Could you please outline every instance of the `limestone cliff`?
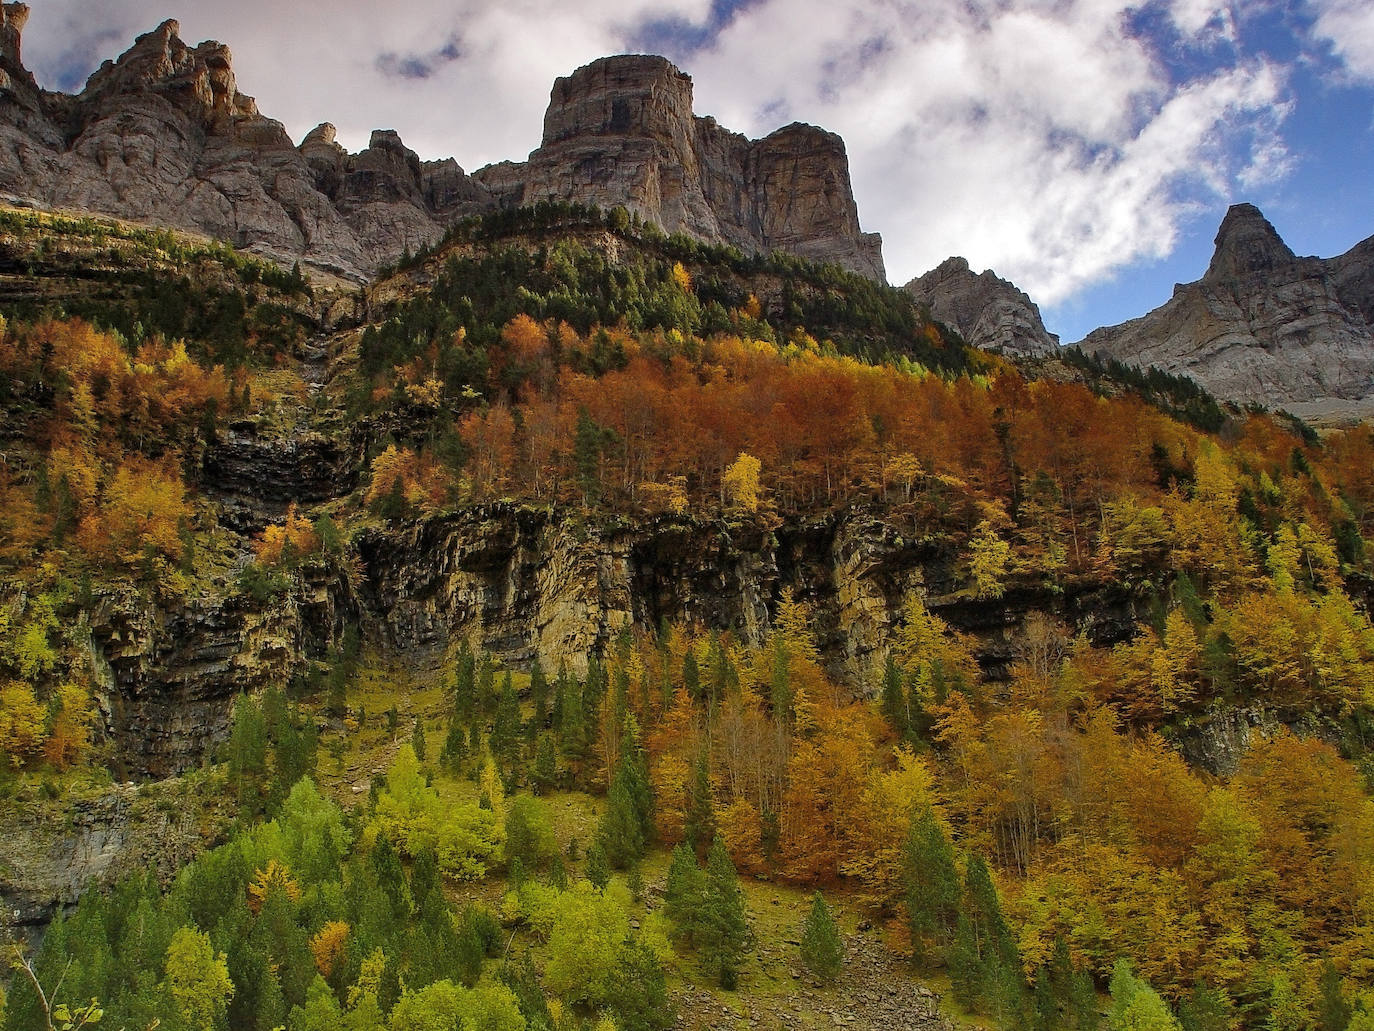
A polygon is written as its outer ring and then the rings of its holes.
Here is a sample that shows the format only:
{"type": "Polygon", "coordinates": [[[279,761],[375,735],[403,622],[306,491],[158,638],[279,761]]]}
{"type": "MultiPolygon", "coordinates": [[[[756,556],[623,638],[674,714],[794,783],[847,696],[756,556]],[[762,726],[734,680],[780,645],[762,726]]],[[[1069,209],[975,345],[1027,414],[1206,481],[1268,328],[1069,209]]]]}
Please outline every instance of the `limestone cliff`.
{"type": "Polygon", "coordinates": [[[756,142],[693,114],[691,78],[661,57],[631,55],[603,58],[555,82],[545,119],[542,143],[523,164],[506,162],[480,170],[474,175],[506,205],[532,203],[550,197],[609,206],[622,205],[671,232],[680,231],[707,241],[731,244],[748,252],[780,250],[838,264],[876,279],[884,278],[880,237],[861,231],[842,139],[810,125],[791,124],[756,142]]]}
{"type": "Polygon", "coordinates": [[[745,643],[762,643],[784,587],[815,608],[823,658],[861,694],[875,689],[886,639],[910,590],[921,590],[940,617],[974,636],[983,666],[993,678],[1004,676],[1031,611],[1047,611],[1101,643],[1130,637],[1138,614],[1128,585],[1081,586],[1055,596],[1036,584],[1016,585],[997,603],[971,597],[950,547],[921,538],[915,525],[884,510],[855,509],[816,517],[794,517],[774,529],[753,523],[666,516],[634,523],[612,518],[587,522],[579,514],[498,504],[362,533],[349,557],[306,565],[286,593],[258,603],[241,594],[161,605],[138,593],[103,597],[92,619],[92,648],[105,685],[107,723],[130,775],[166,775],[196,764],[210,743],[226,735],[232,701],[241,692],[280,683],[312,658],[324,658],[348,625],[357,625],[371,646],[421,668],[466,638],[516,666],[538,656],[581,672],[588,654],[608,647],[622,628],[682,620],[730,632],[745,643]]]}
{"type": "Polygon", "coordinates": [[[1215,252],[1206,274],[1196,283],[1177,286],[1169,302],[1141,318],[1092,332],[1079,347],[1123,361],[1189,375],[1218,397],[1285,407],[1314,414],[1341,406],[1374,405],[1374,239],[1364,241],[1343,256],[1326,260],[1294,255],[1263,215],[1253,205],[1241,204],[1230,208],[1217,234],[1215,252]]]}
{"type": "Polygon", "coordinates": [[[842,265],[881,280],[880,240],[860,230],[842,140],[811,126],[793,125],[755,143],[692,114],[691,80],[662,58],[622,57],[601,60],[555,83],[542,144],[526,164],[500,163],[470,177],[454,160],[423,162],[390,130],[376,131],[367,150],[352,155],[336,143],[334,126],[322,124],[295,147],[280,123],[259,113],[255,100],[239,91],[228,46],[212,41],[191,48],[179,38],[179,24],[171,19],[140,38],[117,60],[104,62],[76,97],[42,91],[21,62],[21,33],[30,12],[23,4],[4,4],[0,11],[0,195],[47,207],[84,210],[203,233],[277,260],[303,262],[357,279],[440,238],[446,226],[464,215],[553,196],[611,207],[620,203],[669,229],[754,252],[777,249],[842,265]]]}
{"type": "Polygon", "coordinates": [[[904,288],[920,302],[929,306],[932,316],[952,327],[971,345],[1017,357],[1043,357],[1055,354],[1059,345],[1059,337],[1046,331],[1038,308],[1025,293],[990,270],[975,275],[964,257],[951,257],[934,269],[906,284],[904,288]]]}

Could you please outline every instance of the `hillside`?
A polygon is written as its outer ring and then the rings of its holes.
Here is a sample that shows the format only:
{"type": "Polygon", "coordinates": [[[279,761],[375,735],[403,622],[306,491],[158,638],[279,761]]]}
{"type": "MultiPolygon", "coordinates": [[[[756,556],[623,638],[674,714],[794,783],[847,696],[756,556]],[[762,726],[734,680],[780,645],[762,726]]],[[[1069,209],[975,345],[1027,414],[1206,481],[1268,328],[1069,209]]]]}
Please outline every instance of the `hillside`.
{"type": "MultiPolygon", "coordinates": [[[[0,218],[0,400],[4,415],[0,511],[3,893],[10,932],[46,931],[31,970],[72,1006],[97,998],[110,1026],[353,1027],[553,1027],[892,1026],[1114,1027],[1129,1004],[1174,1014],[1188,1029],[1323,1021],[1334,1006],[1362,1013],[1369,982],[1369,752],[1374,436],[1366,425],[1318,437],[1292,421],[1222,408],[1181,381],[1132,375],[1077,355],[1025,364],[971,349],[908,294],[838,268],[669,235],[629,211],[547,203],[473,217],[359,289],[267,265],[205,240],[102,221],[12,211],[0,218]],[[839,920],[841,976],[824,911],[801,933],[816,890],[839,920]]],[[[22,969],[9,983],[6,1028],[37,1027],[42,1005],[22,969]]]]}

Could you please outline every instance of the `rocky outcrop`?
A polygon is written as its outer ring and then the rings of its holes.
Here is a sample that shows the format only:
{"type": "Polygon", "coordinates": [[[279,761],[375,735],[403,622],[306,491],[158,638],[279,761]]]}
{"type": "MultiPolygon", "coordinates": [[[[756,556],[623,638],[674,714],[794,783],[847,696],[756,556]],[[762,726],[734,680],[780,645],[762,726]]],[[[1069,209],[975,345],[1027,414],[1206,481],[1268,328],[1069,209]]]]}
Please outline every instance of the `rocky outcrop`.
{"type": "Polygon", "coordinates": [[[1141,366],[1157,366],[1169,372],[1189,375],[1219,397],[1319,414],[1343,404],[1374,405],[1374,239],[1366,240],[1341,257],[1325,260],[1294,255],[1257,208],[1244,203],[1230,208],[1216,237],[1216,251],[1205,275],[1198,282],[1177,286],[1169,302],[1149,314],[1125,324],[1093,331],[1079,346],[1085,350],[1141,366]]]}
{"type": "Polygon", "coordinates": [[[0,942],[37,938],[59,912],[73,905],[93,883],[107,887],[122,878],[152,869],[167,879],[204,847],[207,833],[217,833],[221,827],[203,825],[208,807],[187,806],[183,785],[174,781],[154,786],[113,786],[102,794],[42,802],[8,799],[0,808],[0,942]]]}
{"type": "Polygon", "coordinates": [[[470,177],[454,160],[422,161],[390,130],[377,130],[364,151],[352,155],[337,143],[333,125],[318,126],[296,148],[280,123],[259,113],[255,100],[239,91],[228,46],[212,41],[191,48],[179,38],[179,24],[170,20],[143,36],[118,60],[105,62],[75,97],[41,91],[21,62],[21,33],[29,14],[23,4],[4,4],[0,16],[0,195],[46,207],[84,210],[198,232],[280,261],[295,260],[361,280],[380,266],[435,242],[453,220],[503,204],[532,203],[550,196],[630,209],[668,229],[753,252],[779,249],[883,278],[879,238],[860,231],[843,143],[836,135],[793,124],[756,143],[693,115],[691,80],[661,57],[605,58],[555,83],[542,145],[525,164],[503,162],[470,177]]]}
{"type": "MultiPolygon", "coordinates": [[[[357,278],[404,252],[434,242],[453,213],[489,207],[484,191],[450,162],[428,170],[390,134],[380,134],[360,156],[329,152],[318,130],[297,149],[279,123],[260,114],[255,101],[238,90],[229,49],[216,41],[189,48],[178,36],[178,22],[168,21],[138,39],[127,53],[97,70],[77,97],[23,92],[0,124],[0,192],[45,206],[98,212],[203,233],[278,260],[299,260],[357,278]]],[[[5,64],[18,64],[17,21],[6,8],[5,64]]],[[[21,78],[14,69],[6,70],[12,84],[21,78]]]]}
{"type": "Polygon", "coordinates": [[[621,205],[666,229],[753,252],[779,250],[837,264],[877,279],[884,278],[880,237],[861,231],[842,139],[810,125],[792,124],[756,142],[722,128],[712,119],[693,115],[691,78],[661,57],[630,55],[600,59],[554,82],[540,146],[523,165],[504,161],[474,174],[505,206],[532,203],[551,197],[609,207],[621,205]]]}
{"type": "Polygon", "coordinates": [[[954,329],[971,345],[1015,357],[1032,358],[1052,356],[1058,351],[1059,337],[1046,331],[1038,308],[1025,293],[990,270],[975,275],[964,257],[951,257],[933,270],[907,283],[904,288],[921,303],[928,306],[933,317],[954,329]]]}
{"type": "Polygon", "coordinates": [[[1015,584],[997,601],[978,600],[967,590],[955,554],[883,511],[856,509],[770,528],[756,523],[664,517],[633,523],[612,519],[588,522],[578,514],[500,504],[366,532],[355,539],[356,556],[303,568],[286,591],[259,602],[242,593],[162,605],[136,593],[102,598],[92,618],[92,648],[106,697],[107,722],[132,775],[161,775],[195,765],[210,743],[226,734],[232,701],[240,693],[284,682],[337,643],[346,624],[356,624],[373,647],[419,666],[437,662],[464,638],[519,667],[539,657],[581,672],[589,654],[606,649],[626,626],[653,627],[668,619],[726,631],[748,644],[762,643],[785,587],[814,609],[821,653],[832,670],[862,694],[876,687],[887,640],[909,592],[919,591],[947,623],[974,636],[985,671],[995,679],[1007,675],[1031,612],[1044,611],[1102,644],[1131,636],[1138,616],[1128,586],[1079,587],[1054,596],[1037,584],[1015,584]]]}

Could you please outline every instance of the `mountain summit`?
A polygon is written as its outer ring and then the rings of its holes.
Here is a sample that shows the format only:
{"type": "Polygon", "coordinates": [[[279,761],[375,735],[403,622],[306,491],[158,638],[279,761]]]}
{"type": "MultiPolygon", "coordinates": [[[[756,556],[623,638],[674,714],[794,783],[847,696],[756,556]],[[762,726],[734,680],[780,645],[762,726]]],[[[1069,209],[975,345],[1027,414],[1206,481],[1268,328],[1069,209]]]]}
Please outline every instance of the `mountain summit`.
{"type": "Polygon", "coordinates": [[[1292,264],[1297,258],[1257,207],[1247,202],[1230,206],[1215,237],[1215,253],[1203,280],[1210,282],[1223,282],[1254,273],[1268,273],[1292,264]]]}
{"type": "Polygon", "coordinates": [[[229,47],[212,40],[191,48],[180,39],[174,19],[143,35],[118,60],[105,62],[75,97],[40,90],[21,61],[21,34],[30,12],[23,4],[4,4],[0,22],[0,195],[41,207],[76,209],[201,232],[250,251],[363,279],[380,266],[438,240],[447,225],[466,215],[553,198],[626,209],[667,229],[754,253],[778,250],[827,261],[882,280],[881,240],[860,230],[844,145],[837,135],[796,123],[755,142],[692,113],[692,79],[663,58],[633,55],[604,58],[554,83],[540,147],[523,163],[503,162],[469,175],[454,161],[421,161],[391,130],[377,130],[366,150],[352,155],[336,142],[333,125],[322,124],[295,147],[280,122],[261,115],[253,98],[239,92],[229,47]]]}
{"type": "Polygon", "coordinates": [[[1255,206],[1241,203],[1229,209],[1217,234],[1215,253],[1204,276],[1197,282],[1178,286],[1169,302],[1144,316],[1121,325],[1094,330],[1080,345],[1083,349],[1140,366],[1157,366],[1169,372],[1189,375],[1221,398],[1286,407],[1314,416],[1366,406],[1374,397],[1374,238],[1335,258],[1297,257],[1255,206]]]}

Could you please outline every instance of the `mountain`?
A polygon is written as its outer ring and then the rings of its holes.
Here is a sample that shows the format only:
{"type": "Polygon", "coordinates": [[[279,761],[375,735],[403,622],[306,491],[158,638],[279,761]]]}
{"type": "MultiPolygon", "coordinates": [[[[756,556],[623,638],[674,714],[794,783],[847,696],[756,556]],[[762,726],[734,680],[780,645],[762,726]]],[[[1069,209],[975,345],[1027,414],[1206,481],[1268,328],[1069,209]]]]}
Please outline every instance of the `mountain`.
{"type": "Polygon", "coordinates": [[[921,303],[927,305],[934,317],[952,327],[969,343],[977,347],[1019,357],[1044,357],[1056,354],[1059,344],[1058,337],[1046,331],[1038,308],[1025,293],[990,270],[977,274],[972,272],[966,259],[952,256],[933,270],[907,283],[904,288],[921,303]]]}
{"type": "Polygon", "coordinates": [[[756,142],[721,127],[713,119],[693,116],[691,78],[659,56],[618,56],[599,60],[554,83],[540,147],[522,165],[506,162],[480,170],[475,177],[506,206],[528,204],[550,197],[605,206],[621,203],[671,232],[680,231],[707,242],[729,244],[750,252],[780,250],[817,260],[833,262],[880,280],[884,277],[880,237],[860,231],[843,142],[836,134],[795,122],[756,142]]]}
{"type": "Polygon", "coordinates": [[[0,195],[44,207],[90,211],[204,233],[245,250],[362,279],[378,267],[435,242],[447,226],[463,216],[552,197],[625,208],[666,228],[754,253],[779,250],[839,264],[880,280],[883,275],[880,239],[860,231],[843,141],[811,126],[791,125],[755,142],[693,114],[691,79],[662,58],[631,56],[605,58],[554,84],[542,144],[524,164],[504,162],[469,176],[454,160],[421,161],[392,130],[375,131],[367,149],[352,155],[336,142],[334,126],[323,123],[295,147],[283,128],[238,89],[229,48],[215,41],[188,47],[172,19],[139,38],[118,60],[104,63],[75,97],[41,90],[22,62],[21,35],[30,11],[19,3],[3,5],[0,49],[0,195]]]}
{"type": "Polygon", "coordinates": [[[1130,363],[1188,375],[1221,398],[1289,408],[1310,415],[1360,408],[1374,402],[1374,238],[1364,241],[1345,254],[1331,259],[1296,256],[1258,209],[1248,203],[1231,206],[1216,236],[1216,251],[1204,276],[1197,282],[1177,286],[1169,302],[1139,319],[1093,331],[1079,345],[1084,351],[1130,363]]]}

